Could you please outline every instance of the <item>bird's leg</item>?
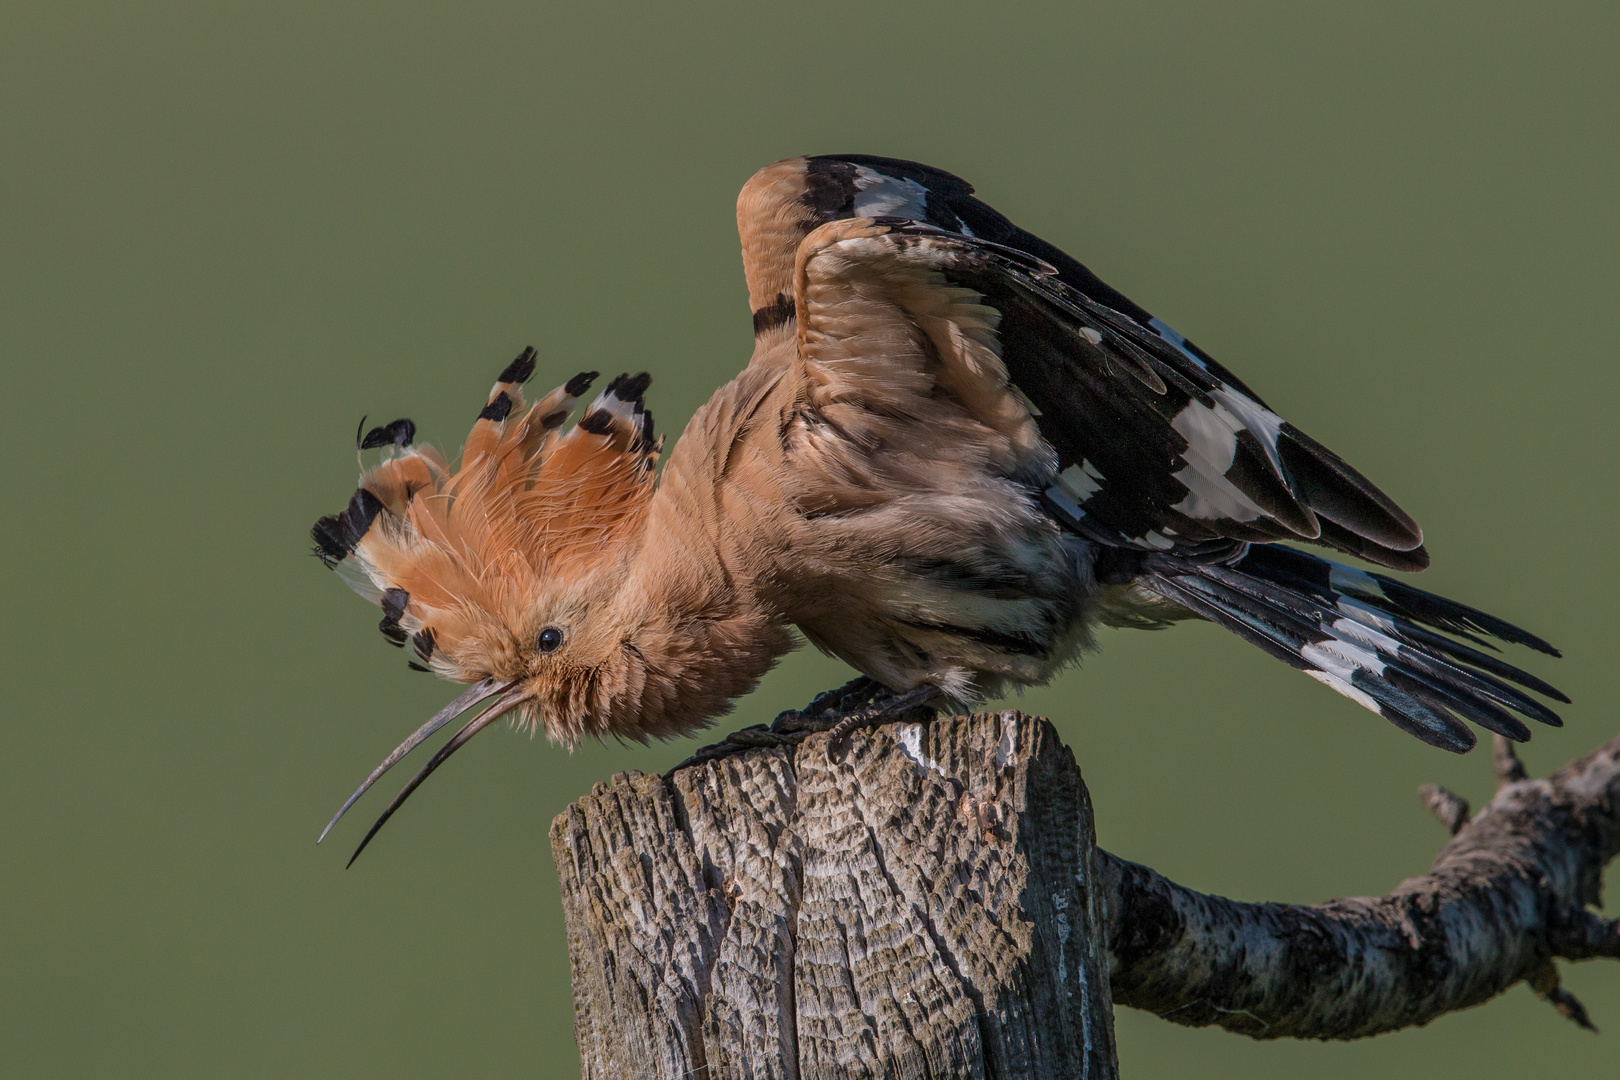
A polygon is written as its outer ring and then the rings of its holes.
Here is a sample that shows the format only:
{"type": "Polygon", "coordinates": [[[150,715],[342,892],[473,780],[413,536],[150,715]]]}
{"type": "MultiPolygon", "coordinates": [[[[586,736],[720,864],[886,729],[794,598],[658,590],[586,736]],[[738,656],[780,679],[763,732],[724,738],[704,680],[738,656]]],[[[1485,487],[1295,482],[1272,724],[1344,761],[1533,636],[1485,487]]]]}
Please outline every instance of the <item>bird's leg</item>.
{"type": "Polygon", "coordinates": [[[938,687],[931,684],[925,684],[903,693],[895,694],[891,692],[879,696],[864,708],[846,715],[837,721],[830,730],[830,747],[837,747],[853,731],[903,720],[920,710],[926,712],[926,719],[932,721],[937,714],[937,709],[930,704],[942,696],[938,687]]]}
{"type": "Polygon", "coordinates": [[[938,687],[926,684],[898,694],[863,675],[835,690],[818,695],[804,710],[788,711],[779,715],[769,729],[773,734],[801,737],[823,731],[831,732],[833,746],[853,731],[909,718],[922,719],[917,713],[924,710],[931,721],[936,711],[930,704],[942,696],[938,687]]]}
{"type": "Polygon", "coordinates": [[[729,733],[722,742],[702,749],[674,769],[681,768],[752,748],[797,745],[813,734],[830,732],[829,753],[855,730],[903,721],[931,721],[937,713],[936,703],[943,696],[938,687],[928,684],[898,694],[863,675],[838,688],[818,694],[803,710],[789,710],[779,714],[770,726],[756,725],[729,733]]]}
{"type": "Polygon", "coordinates": [[[865,676],[859,676],[840,687],[820,693],[804,709],[784,711],[776,717],[769,730],[776,734],[805,736],[812,733],[829,730],[844,718],[865,709],[878,697],[890,692],[879,683],[865,676]]]}

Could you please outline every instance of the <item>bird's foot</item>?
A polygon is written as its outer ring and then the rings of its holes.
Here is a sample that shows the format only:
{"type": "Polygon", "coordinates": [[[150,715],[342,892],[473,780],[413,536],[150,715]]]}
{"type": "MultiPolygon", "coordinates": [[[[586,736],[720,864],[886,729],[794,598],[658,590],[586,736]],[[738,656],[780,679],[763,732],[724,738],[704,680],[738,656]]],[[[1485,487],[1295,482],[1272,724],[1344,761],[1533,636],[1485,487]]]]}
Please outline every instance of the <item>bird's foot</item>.
{"type": "MultiPolygon", "coordinates": [[[[806,725],[810,731],[827,731],[830,736],[827,749],[829,758],[841,749],[846,739],[855,731],[907,720],[932,721],[938,713],[935,704],[942,696],[938,687],[926,684],[898,694],[863,677],[830,694],[838,695],[835,706],[809,718],[799,713],[800,720],[787,722],[806,725]],[[864,696],[852,701],[851,689],[864,696]],[[858,683],[869,684],[857,688],[858,683]]],[[[784,718],[794,714],[782,714],[773,726],[784,723],[784,718]]]]}
{"type": "Polygon", "coordinates": [[[854,731],[902,721],[923,722],[934,720],[942,694],[938,687],[926,684],[899,694],[866,677],[861,676],[836,689],[821,693],[803,709],[781,712],[769,726],[756,725],[730,733],[719,743],[706,747],[682,763],[675,770],[749,749],[798,745],[811,735],[830,732],[828,751],[830,757],[854,731]]]}

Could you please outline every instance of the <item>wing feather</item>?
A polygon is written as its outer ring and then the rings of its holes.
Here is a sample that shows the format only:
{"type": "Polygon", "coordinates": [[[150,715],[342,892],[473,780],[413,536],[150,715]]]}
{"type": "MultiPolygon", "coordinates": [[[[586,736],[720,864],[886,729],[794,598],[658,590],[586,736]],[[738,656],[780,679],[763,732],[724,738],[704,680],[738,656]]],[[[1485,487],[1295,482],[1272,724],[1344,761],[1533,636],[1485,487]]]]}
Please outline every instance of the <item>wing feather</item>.
{"type": "Polygon", "coordinates": [[[1306,539],[1404,569],[1427,563],[1420,529],[1397,505],[1344,461],[1288,423],[1188,345],[1074,288],[1041,254],[914,220],[845,218],[816,229],[799,247],[800,348],[809,360],[840,350],[845,364],[895,354],[885,343],[902,339],[948,302],[993,310],[995,335],[966,352],[938,347],[939,330],[926,331],[941,357],[993,363],[993,378],[980,388],[1026,404],[1042,438],[1056,451],[1059,475],[1074,467],[1085,477],[1052,493],[1071,525],[1109,543],[1184,554],[1220,543],[1306,539]],[[817,310],[817,298],[842,289],[859,291],[870,303],[859,324],[840,325],[817,310]]]}
{"type": "Polygon", "coordinates": [[[986,350],[995,357],[990,383],[960,388],[981,407],[1010,394],[1045,442],[1056,453],[1058,473],[1074,468],[1086,479],[1050,493],[1061,515],[1072,505],[1071,527],[1107,543],[1186,554],[1249,541],[1305,540],[1408,571],[1429,563],[1417,523],[1359,472],[1269,409],[1263,400],[1205,352],[1056,247],[1018,227],[974,196],[971,184],[941,169],[902,160],[860,155],[835,155],[788,160],[763,169],[745,188],[737,207],[757,331],[798,320],[802,339],[807,287],[835,290],[838,275],[858,279],[871,306],[856,324],[821,302],[811,353],[848,353],[823,365],[853,383],[920,373],[900,362],[872,367],[875,356],[898,357],[916,336],[944,361],[945,391],[957,363],[986,350]],[[957,321],[942,301],[949,294],[957,305],[989,307],[990,338],[963,350],[944,340],[939,326],[957,321]],[[831,225],[863,221],[871,235],[825,233],[831,225]]]}

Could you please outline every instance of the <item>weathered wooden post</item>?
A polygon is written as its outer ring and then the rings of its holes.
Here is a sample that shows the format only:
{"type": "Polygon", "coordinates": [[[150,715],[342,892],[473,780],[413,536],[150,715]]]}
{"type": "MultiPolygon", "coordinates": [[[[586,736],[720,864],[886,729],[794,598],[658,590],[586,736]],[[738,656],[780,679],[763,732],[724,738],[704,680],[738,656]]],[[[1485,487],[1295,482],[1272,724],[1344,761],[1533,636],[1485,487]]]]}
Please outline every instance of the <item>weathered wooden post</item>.
{"type": "Polygon", "coordinates": [[[597,786],[555,820],[551,832],[570,942],[576,1033],[585,1078],[777,1077],[816,1080],[850,1077],[1114,1078],[1117,1074],[1105,934],[1091,804],[1074,759],[1048,722],[1016,711],[884,726],[838,743],[822,733],[793,746],[757,747],[689,764],[664,777],[629,772],[597,786]]]}

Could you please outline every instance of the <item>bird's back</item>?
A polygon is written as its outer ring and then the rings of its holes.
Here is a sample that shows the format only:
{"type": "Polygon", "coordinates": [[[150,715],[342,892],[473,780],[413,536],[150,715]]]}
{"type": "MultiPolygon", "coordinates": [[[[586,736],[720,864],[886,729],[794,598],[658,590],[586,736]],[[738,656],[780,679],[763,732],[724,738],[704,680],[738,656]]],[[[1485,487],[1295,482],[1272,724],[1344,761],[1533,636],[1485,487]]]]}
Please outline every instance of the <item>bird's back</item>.
{"type": "Polygon", "coordinates": [[[1482,631],[1551,652],[1540,639],[1477,610],[1275,544],[1282,539],[1318,544],[1404,570],[1429,563],[1413,518],[1351,466],[1287,422],[1214,359],[1055,247],[1020,229],[975,197],[971,185],[939,169],[892,159],[848,155],[785,160],[760,171],[743,189],[737,209],[757,342],[753,361],[801,387],[782,432],[795,533],[788,542],[816,568],[785,609],[813,641],[898,690],[928,680],[961,695],[1045,680],[1087,642],[1090,622],[1148,625],[1194,616],[1213,620],[1426,739],[1458,750],[1472,741],[1458,715],[1519,738],[1525,729],[1502,706],[1553,722],[1557,718],[1494,675],[1543,691],[1545,684],[1431,631],[1482,631]]]}

